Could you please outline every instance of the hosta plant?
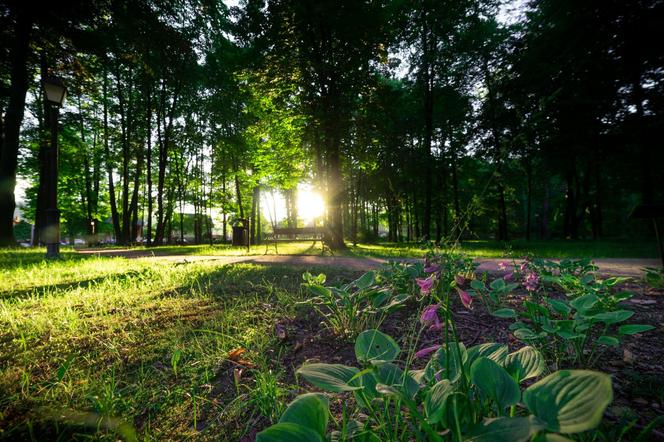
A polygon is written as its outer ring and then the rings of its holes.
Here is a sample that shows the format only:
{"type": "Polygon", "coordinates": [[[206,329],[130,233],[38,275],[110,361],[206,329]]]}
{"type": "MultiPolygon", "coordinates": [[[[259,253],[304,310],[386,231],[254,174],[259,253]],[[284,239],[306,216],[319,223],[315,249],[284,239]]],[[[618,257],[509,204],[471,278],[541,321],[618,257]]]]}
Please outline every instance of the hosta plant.
{"type": "Polygon", "coordinates": [[[582,370],[567,370],[555,372],[523,389],[522,384],[526,380],[540,377],[546,369],[541,354],[530,346],[511,353],[505,345],[489,343],[467,348],[461,343],[451,341],[436,351],[422,370],[412,370],[398,360],[401,350],[391,337],[376,330],[367,330],[358,336],[354,347],[359,367],[336,364],[305,364],[297,373],[319,389],[332,393],[350,392],[356,403],[356,407],[346,407],[336,429],[329,431],[329,407],[325,397],[310,393],[297,397],[288,407],[279,422],[258,434],[258,442],[343,440],[366,441],[396,440],[443,441],[524,441],[547,435],[562,440],[558,434],[573,434],[592,429],[599,424],[605,409],[613,398],[610,376],[597,372],[582,370]]]}
{"type": "Polygon", "coordinates": [[[324,325],[330,328],[337,336],[354,337],[365,328],[378,326],[388,314],[403,306],[411,294],[407,292],[398,292],[375,272],[371,270],[350,283],[339,286],[325,286],[326,276],[322,274],[314,276],[309,273],[303,273],[303,286],[311,296],[299,304],[311,305],[324,319],[324,325]]]}
{"type": "Polygon", "coordinates": [[[414,279],[422,276],[424,267],[421,261],[410,263],[404,262],[390,261],[382,266],[377,273],[377,280],[387,286],[390,286],[395,293],[413,293],[415,288],[414,279]]]}
{"type": "Polygon", "coordinates": [[[496,310],[504,304],[505,298],[519,286],[519,284],[507,281],[503,278],[497,278],[488,284],[479,279],[472,280],[470,285],[472,290],[467,291],[475,298],[479,298],[489,312],[496,313],[496,310]]]}
{"type": "Polygon", "coordinates": [[[514,318],[515,322],[510,327],[515,337],[525,343],[538,347],[559,364],[567,364],[577,367],[592,367],[606,348],[620,346],[623,336],[645,332],[654,328],[650,325],[625,323],[635,312],[617,307],[617,301],[608,302],[606,297],[602,298],[594,294],[587,294],[571,300],[543,297],[543,303],[525,299],[522,310],[502,309],[500,316],[514,318]]]}
{"type": "Polygon", "coordinates": [[[653,288],[660,289],[664,288],[664,267],[657,268],[649,267],[644,269],[644,279],[647,284],[653,288]]]}

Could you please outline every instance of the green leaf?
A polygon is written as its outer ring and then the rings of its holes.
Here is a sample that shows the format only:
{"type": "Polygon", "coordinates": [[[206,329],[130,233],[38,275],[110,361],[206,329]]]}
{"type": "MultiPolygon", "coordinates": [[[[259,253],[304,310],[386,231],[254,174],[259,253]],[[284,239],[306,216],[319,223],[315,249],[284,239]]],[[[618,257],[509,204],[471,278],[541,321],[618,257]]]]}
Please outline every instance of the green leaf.
{"type": "Polygon", "coordinates": [[[514,309],[507,308],[503,308],[495,311],[491,313],[493,316],[501,318],[515,318],[518,316],[517,315],[514,309]]]}
{"type": "Polygon", "coordinates": [[[514,331],[523,328],[527,328],[527,326],[524,322],[520,321],[517,321],[509,325],[508,329],[511,331],[514,331]]]}
{"type": "Polygon", "coordinates": [[[288,422],[289,423],[279,423],[267,428],[258,434],[256,440],[258,442],[282,442],[286,441],[293,442],[322,442],[323,438],[315,431],[302,425],[288,422]]]}
{"type": "Polygon", "coordinates": [[[331,295],[331,291],[327,288],[321,285],[308,285],[307,288],[313,295],[324,298],[329,298],[331,295]]]}
{"type": "Polygon", "coordinates": [[[407,399],[406,395],[404,394],[402,390],[396,387],[382,384],[378,383],[376,387],[377,392],[383,395],[395,397],[402,400],[406,401],[407,399]]]}
{"type": "Polygon", "coordinates": [[[527,417],[504,417],[493,419],[487,419],[485,422],[472,427],[468,435],[463,441],[480,442],[517,442],[530,440],[531,436],[541,430],[544,426],[537,418],[531,415],[527,417]]]}
{"type": "Polygon", "coordinates": [[[453,425],[455,408],[461,425],[470,420],[473,413],[473,408],[468,398],[465,394],[457,392],[449,394],[449,395],[443,405],[442,418],[440,422],[445,428],[449,428],[453,425]]]}
{"type": "Polygon", "coordinates": [[[488,397],[495,401],[500,408],[503,409],[518,402],[521,396],[519,387],[516,381],[509,375],[507,371],[495,362],[485,357],[481,357],[475,361],[471,367],[471,378],[473,383],[488,397]]]}
{"type": "Polygon", "coordinates": [[[491,289],[496,290],[501,290],[505,288],[505,281],[501,278],[500,278],[491,282],[490,287],[491,289]]]}
{"type": "Polygon", "coordinates": [[[484,343],[472,347],[467,350],[468,358],[467,365],[471,366],[476,359],[480,357],[486,357],[503,366],[508,353],[508,348],[506,345],[497,343],[484,343]]]}
{"type": "Polygon", "coordinates": [[[539,351],[530,346],[526,346],[515,352],[509,354],[506,359],[505,368],[510,375],[519,383],[527,379],[539,376],[546,368],[544,359],[539,351]]]}
{"type": "Polygon", "coordinates": [[[445,379],[433,385],[425,395],[424,409],[429,423],[433,424],[438,422],[442,419],[443,413],[443,407],[449,395],[454,392],[454,387],[449,380],[445,379]]]}
{"type": "Polygon", "coordinates": [[[426,381],[426,374],[424,369],[420,369],[416,370],[409,370],[409,375],[419,384],[420,384],[426,381]]]}
{"type": "Polygon", "coordinates": [[[514,330],[514,335],[517,339],[528,342],[529,341],[535,340],[539,338],[539,336],[529,328],[522,328],[515,331],[514,330]]]}
{"type": "Polygon", "coordinates": [[[390,362],[396,359],[400,351],[398,344],[389,336],[377,330],[372,329],[362,332],[357,338],[355,344],[355,353],[358,360],[362,363],[371,363],[390,362]]]}
{"type": "Polygon", "coordinates": [[[363,387],[349,385],[350,379],[360,371],[355,367],[351,367],[339,364],[333,364],[316,363],[304,365],[297,370],[297,373],[305,378],[309,382],[315,386],[327,391],[334,392],[351,391],[359,389],[363,387]]]}
{"type": "Polygon", "coordinates": [[[577,433],[595,428],[600,422],[607,406],[612,401],[613,395],[611,380],[607,374],[585,370],[561,370],[550,375],[530,386],[523,394],[523,401],[528,409],[541,420],[546,423],[546,429],[553,432],[570,433],[577,433]]]}
{"type": "Polygon", "coordinates": [[[69,369],[73,360],[74,360],[74,355],[70,355],[63,364],[59,367],[58,368],[56,372],[56,376],[58,381],[62,381],[69,369]]]}
{"type": "Polygon", "coordinates": [[[589,310],[596,305],[599,300],[598,296],[591,294],[587,294],[589,295],[584,295],[569,302],[572,307],[580,312],[584,313],[589,310]]]}
{"type": "Polygon", "coordinates": [[[383,384],[389,386],[401,388],[404,393],[409,397],[413,397],[417,392],[419,388],[419,384],[409,375],[405,373],[401,368],[392,363],[384,363],[375,368],[374,375],[377,383],[383,384]]]}
{"type": "Polygon", "coordinates": [[[367,288],[374,284],[375,278],[375,273],[374,271],[370,271],[365,273],[360,277],[356,280],[355,279],[354,284],[358,289],[362,290],[367,288]]]}
{"type": "Polygon", "coordinates": [[[604,345],[611,346],[616,346],[616,347],[620,345],[620,341],[616,338],[611,336],[605,335],[601,335],[603,336],[598,337],[597,342],[604,345]]]}
{"type": "Polygon", "coordinates": [[[585,335],[573,332],[561,330],[557,332],[558,335],[563,338],[567,340],[577,339],[585,336],[585,335]]]}
{"type": "Polygon", "coordinates": [[[623,310],[618,310],[616,311],[600,313],[589,318],[596,321],[602,322],[609,325],[624,321],[628,319],[635,314],[633,311],[623,310]]]}
{"type": "MultiPolygon", "coordinates": [[[[442,376],[448,379],[452,382],[456,382],[462,375],[462,368],[468,359],[468,353],[463,343],[449,342],[447,346],[442,347],[441,349],[437,350],[430,362],[437,363],[439,369],[443,370],[442,376]],[[449,365],[449,372],[446,371],[449,365]],[[449,357],[449,363],[447,361],[449,357]]],[[[426,367],[430,367],[428,363],[426,367]]]]}
{"type": "Polygon", "coordinates": [[[301,425],[316,431],[323,439],[325,436],[328,422],[329,410],[329,403],[326,397],[320,394],[314,393],[308,393],[296,397],[288,406],[278,422],[283,423],[292,423],[301,425]]]}
{"type": "Polygon", "coordinates": [[[369,404],[374,398],[378,397],[378,393],[376,390],[376,380],[371,369],[360,371],[348,384],[354,387],[360,387],[362,388],[353,392],[355,398],[358,405],[365,408],[369,408],[369,404]]]}
{"type": "Polygon", "coordinates": [[[470,284],[471,288],[476,289],[474,290],[482,291],[486,290],[484,283],[482,281],[475,279],[473,279],[470,284]]]}
{"type": "Polygon", "coordinates": [[[572,311],[571,307],[564,302],[559,300],[551,299],[547,299],[547,303],[558,313],[562,315],[563,317],[567,317],[571,312],[572,311]]]}
{"type": "Polygon", "coordinates": [[[654,327],[650,325],[632,324],[627,325],[621,325],[618,329],[619,334],[624,335],[630,335],[639,333],[647,331],[654,329],[654,327]]]}

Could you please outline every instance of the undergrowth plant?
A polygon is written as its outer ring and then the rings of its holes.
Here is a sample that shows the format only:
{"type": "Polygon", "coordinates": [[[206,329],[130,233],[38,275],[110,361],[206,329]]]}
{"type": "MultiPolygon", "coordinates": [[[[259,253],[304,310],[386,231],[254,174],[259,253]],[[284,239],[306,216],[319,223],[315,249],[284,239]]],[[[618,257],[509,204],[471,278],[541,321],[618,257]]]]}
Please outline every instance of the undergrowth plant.
{"type": "Polygon", "coordinates": [[[345,414],[336,431],[328,434],[329,404],[325,396],[313,393],[298,396],[287,408],[278,423],[258,434],[257,442],[344,440],[370,441],[393,440],[444,441],[495,441],[500,440],[523,441],[538,437],[544,440],[550,434],[573,434],[590,430],[598,425],[605,409],[612,399],[611,377],[601,373],[583,370],[566,370],[552,373],[524,389],[520,385],[526,380],[539,377],[546,369],[540,353],[530,346],[509,354],[507,346],[494,343],[481,344],[467,349],[462,343],[450,341],[435,352],[423,370],[410,370],[407,363],[396,362],[401,350],[391,337],[377,330],[366,330],[356,339],[355,352],[360,367],[319,363],[303,365],[297,372],[314,386],[332,393],[351,392],[356,404],[356,413],[351,416],[345,414]]]}
{"type": "Polygon", "coordinates": [[[354,337],[366,328],[375,327],[381,324],[387,315],[404,305],[411,295],[410,291],[401,292],[385,282],[385,277],[374,271],[369,271],[350,283],[339,286],[325,286],[326,276],[322,274],[314,276],[307,272],[302,275],[304,281],[303,286],[312,296],[297,304],[311,305],[324,319],[323,324],[332,330],[335,335],[346,337],[354,337]]]}
{"type": "Polygon", "coordinates": [[[619,347],[624,336],[645,332],[655,328],[649,325],[639,324],[624,324],[635,312],[628,310],[607,308],[607,303],[602,303],[596,294],[589,294],[570,300],[545,297],[543,304],[527,300],[523,302],[523,310],[502,309],[500,317],[511,317],[516,320],[510,327],[516,338],[528,344],[534,345],[546,353],[558,364],[564,364],[576,367],[593,367],[607,347],[619,347]]]}
{"type": "MultiPolygon", "coordinates": [[[[623,308],[620,303],[633,297],[633,292],[617,289],[630,278],[617,277],[598,279],[594,272],[596,268],[590,260],[564,260],[559,263],[542,260],[526,260],[513,271],[519,274],[528,295],[524,298],[520,309],[503,308],[492,312],[494,316],[516,320],[510,327],[516,338],[527,344],[537,346],[556,366],[593,367],[607,347],[619,347],[624,336],[640,333],[654,329],[649,325],[624,323],[633,316],[635,312],[623,308]],[[551,287],[563,292],[564,297],[554,296],[550,291],[551,287]]],[[[503,287],[500,278],[490,284],[503,287]]]]}
{"type": "Polygon", "coordinates": [[[664,267],[657,268],[649,267],[644,269],[645,274],[644,279],[647,284],[653,288],[660,289],[664,288],[664,267]]]}

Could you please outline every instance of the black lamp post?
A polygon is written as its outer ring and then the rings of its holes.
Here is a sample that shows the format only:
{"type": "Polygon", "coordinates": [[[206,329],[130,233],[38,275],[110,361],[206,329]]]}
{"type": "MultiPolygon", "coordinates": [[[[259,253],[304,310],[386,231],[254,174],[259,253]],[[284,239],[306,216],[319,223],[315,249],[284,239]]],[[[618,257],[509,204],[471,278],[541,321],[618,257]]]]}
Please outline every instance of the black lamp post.
{"type": "Polygon", "coordinates": [[[49,114],[51,130],[51,140],[50,147],[47,152],[44,159],[46,163],[44,170],[47,176],[45,177],[46,189],[45,231],[44,235],[47,249],[46,254],[46,258],[59,258],[60,244],[60,216],[57,204],[58,160],[59,153],[58,150],[57,129],[59,108],[63,103],[66,96],[66,88],[64,83],[60,78],[52,77],[48,77],[43,80],[45,96],[48,102],[49,114]]]}

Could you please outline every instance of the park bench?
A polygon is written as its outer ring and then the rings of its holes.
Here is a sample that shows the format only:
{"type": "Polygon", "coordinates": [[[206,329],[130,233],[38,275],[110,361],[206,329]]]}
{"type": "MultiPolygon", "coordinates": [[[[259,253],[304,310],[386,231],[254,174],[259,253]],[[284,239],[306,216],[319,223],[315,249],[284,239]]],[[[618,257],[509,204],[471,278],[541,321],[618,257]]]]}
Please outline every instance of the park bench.
{"type": "Polygon", "coordinates": [[[265,241],[266,247],[265,254],[268,254],[268,249],[271,244],[274,245],[275,251],[278,255],[278,243],[296,240],[312,240],[313,242],[312,247],[315,247],[316,243],[320,240],[322,248],[321,254],[324,254],[325,250],[329,250],[331,254],[333,254],[331,250],[325,243],[326,233],[325,235],[326,229],[321,227],[302,227],[298,228],[274,228],[273,232],[266,234],[265,241]]]}

